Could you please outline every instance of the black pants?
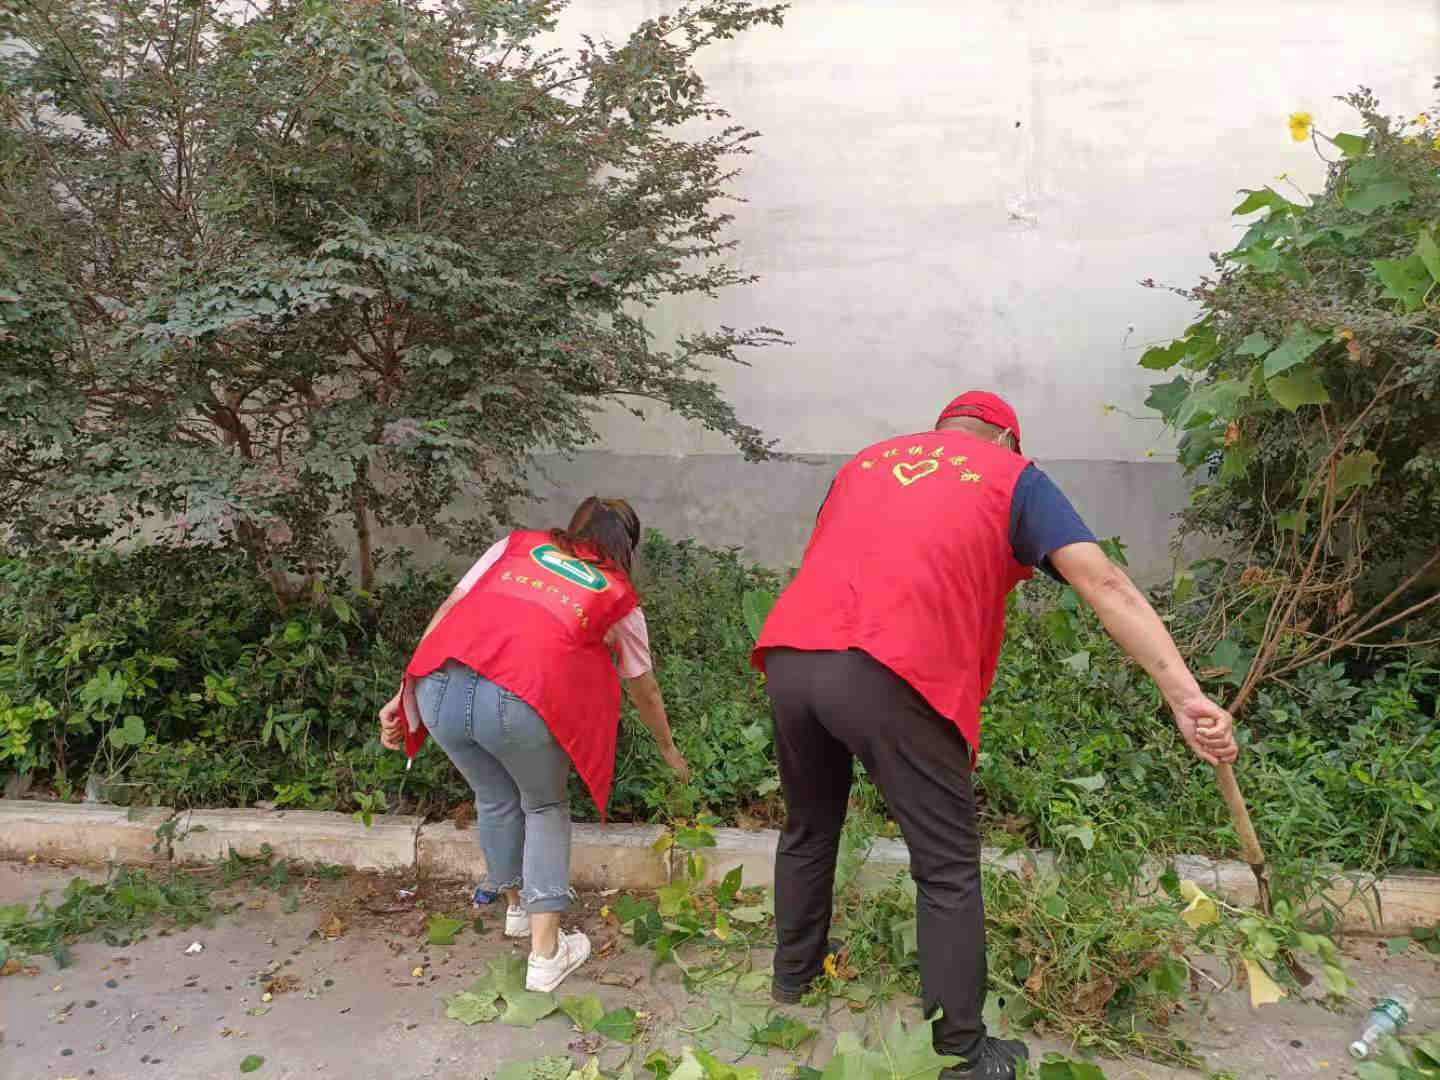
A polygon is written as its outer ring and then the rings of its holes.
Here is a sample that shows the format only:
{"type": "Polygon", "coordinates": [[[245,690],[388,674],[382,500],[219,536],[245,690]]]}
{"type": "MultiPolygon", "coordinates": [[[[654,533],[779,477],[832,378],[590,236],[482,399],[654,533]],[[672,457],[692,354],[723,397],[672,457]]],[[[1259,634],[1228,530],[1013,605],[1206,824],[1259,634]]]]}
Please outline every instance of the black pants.
{"type": "Polygon", "coordinates": [[[852,755],[859,758],[882,792],[909,848],[912,875],[917,887],[918,949],[925,1015],[944,1010],[933,1032],[936,1051],[972,1058],[986,1034],[982,1017],[987,977],[979,839],[968,746],[952,722],[939,715],[908,683],[861,651],[811,652],[777,649],[766,654],[767,689],[773,704],[778,762],[787,805],[787,819],[778,847],[775,874],[777,948],[774,969],[778,985],[800,988],[821,972],[829,935],[838,847],[851,787],[852,755]]]}

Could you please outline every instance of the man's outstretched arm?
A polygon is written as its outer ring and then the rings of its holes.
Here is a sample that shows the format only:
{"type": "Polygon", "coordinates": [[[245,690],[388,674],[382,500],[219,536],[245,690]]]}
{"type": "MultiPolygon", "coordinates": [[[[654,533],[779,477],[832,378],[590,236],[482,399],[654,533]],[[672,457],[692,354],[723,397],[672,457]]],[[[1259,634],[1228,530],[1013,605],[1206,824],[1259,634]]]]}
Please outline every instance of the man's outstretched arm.
{"type": "Polygon", "coordinates": [[[1232,761],[1238,756],[1231,715],[1204,694],[1180,654],[1166,626],[1145,597],[1124,572],[1109,559],[1097,543],[1066,544],[1048,555],[1055,569],[1097,615],[1109,634],[1154,680],[1174,713],[1177,726],[1192,751],[1209,764],[1232,761]]]}

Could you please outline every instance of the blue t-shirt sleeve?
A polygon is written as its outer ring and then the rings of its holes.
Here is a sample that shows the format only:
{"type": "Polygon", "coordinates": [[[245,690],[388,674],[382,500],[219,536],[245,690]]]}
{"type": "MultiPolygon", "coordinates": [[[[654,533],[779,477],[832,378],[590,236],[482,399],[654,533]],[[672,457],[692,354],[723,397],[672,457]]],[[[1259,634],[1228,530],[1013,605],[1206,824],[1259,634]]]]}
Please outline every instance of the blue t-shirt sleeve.
{"type": "Polygon", "coordinates": [[[1010,520],[1010,535],[1014,556],[1023,566],[1038,567],[1057,580],[1063,580],[1050,563],[1048,556],[1052,552],[1071,543],[1096,541],[1095,537],[1065,496],[1048,476],[1031,463],[1022,473],[1016,484],[1012,497],[1010,520]]]}

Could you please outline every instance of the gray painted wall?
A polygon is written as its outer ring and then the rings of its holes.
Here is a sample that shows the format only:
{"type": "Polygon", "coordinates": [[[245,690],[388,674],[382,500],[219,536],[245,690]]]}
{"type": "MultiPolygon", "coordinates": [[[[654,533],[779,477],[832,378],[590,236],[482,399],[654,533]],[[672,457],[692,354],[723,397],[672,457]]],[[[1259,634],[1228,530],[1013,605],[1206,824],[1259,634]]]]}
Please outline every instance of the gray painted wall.
{"type": "MultiPolygon", "coordinates": [[[[845,455],[814,455],[761,463],[746,463],[736,455],[708,454],[672,456],[594,452],[567,459],[549,456],[538,462],[533,486],[539,501],[515,510],[521,523],[538,529],[566,523],[578,500],[590,494],[619,495],[632,501],[646,528],[657,528],[672,538],[692,537],[711,547],[739,547],[753,560],[784,569],[798,564],[820,504],[845,455]]],[[[1167,578],[1172,566],[1168,546],[1173,531],[1170,518],[1185,502],[1184,482],[1174,464],[1111,462],[1055,461],[1039,463],[1062,488],[1098,537],[1120,536],[1130,548],[1131,571],[1148,584],[1167,578]]],[[[408,546],[425,560],[443,562],[459,573],[468,565],[467,558],[448,553],[428,542],[417,530],[379,530],[380,544],[408,546]]]]}

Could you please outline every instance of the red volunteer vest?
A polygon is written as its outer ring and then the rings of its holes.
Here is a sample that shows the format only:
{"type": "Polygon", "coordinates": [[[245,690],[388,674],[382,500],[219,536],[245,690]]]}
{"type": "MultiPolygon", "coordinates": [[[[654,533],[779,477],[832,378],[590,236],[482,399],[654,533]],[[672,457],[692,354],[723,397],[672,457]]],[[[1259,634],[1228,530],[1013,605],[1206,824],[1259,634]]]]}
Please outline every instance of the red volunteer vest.
{"type": "MultiPolygon", "coordinates": [[[[620,701],[619,680],[604,638],[613,625],[636,607],[637,597],[624,571],[607,563],[597,565],[565,554],[543,532],[521,531],[510,534],[504,554],[419,646],[406,669],[406,679],[424,677],[454,658],[522,699],[535,709],[570,757],[603,817],[612,783],[620,701]]],[[[415,744],[423,740],[423,727],[415,744]]]]}
{"type": "Polygon", "coordinates": [[[905,680],[941,714],[954,722],[976,756],[979,745],[980,706],[993,680],[1003,638],[1006,595],[1032,572],[1015,560],[1010,538],[1011,499],[1016,482],[1029,460],[992,443],[954,430],[900,436],[867,448],[840,469],[820,514],[797,575],[777,600],[752,655],[752,663],[763,671],[765,650],[779,646],[808,651],[861,649],[905,680]]]}

